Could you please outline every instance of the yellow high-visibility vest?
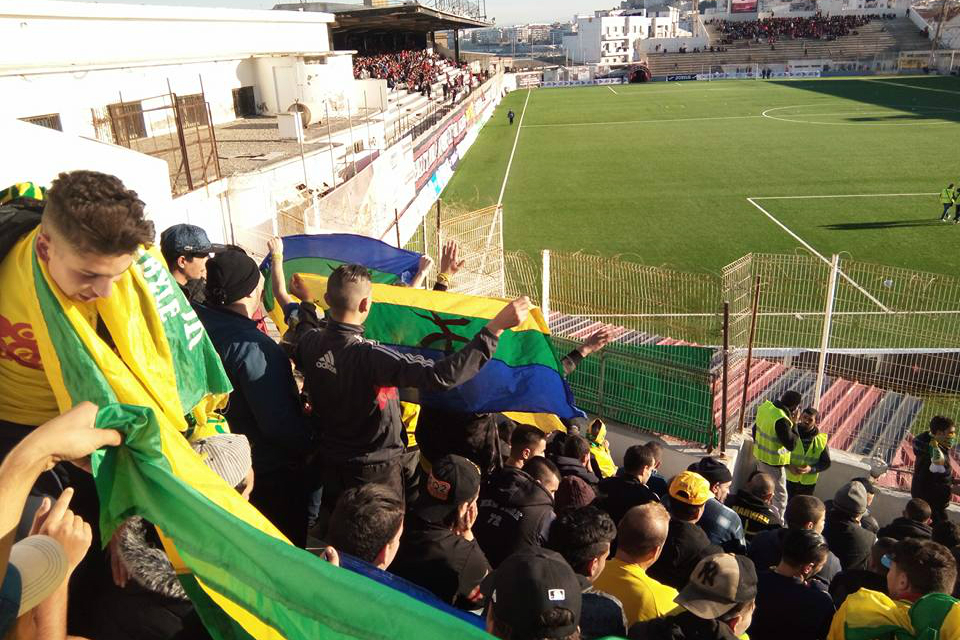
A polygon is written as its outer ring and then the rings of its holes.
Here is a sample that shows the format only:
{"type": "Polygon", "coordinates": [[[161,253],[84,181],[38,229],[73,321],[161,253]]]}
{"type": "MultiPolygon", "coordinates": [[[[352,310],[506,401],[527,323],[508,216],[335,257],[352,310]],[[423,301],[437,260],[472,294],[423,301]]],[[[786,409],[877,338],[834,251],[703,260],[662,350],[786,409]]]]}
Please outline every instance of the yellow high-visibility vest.
{"type": "MultiPolygon", "coordinates": [[[[805,449],[802,441],[798,438],[796,446],[791,453],[790,460],[790,464],[796,466],[812,466],[818,462],[822,453],[827,447],[827,435],[823,433],[819,433],[811,442],[809,448],[805,449]]],[[[787,469],[786,475],[788,481],[805,485],[814,485],[818,482],[819,473],[796,474],[787,469]]]]}
{"type": "Polygon", "coordinates": [[[787,413],[778,407],[772,401],[767,400],[758,407],[756,418],[756,425],[755,456],[757,460],[771,466],[783,466],[788,464],[790,460],[790,451],[781,442],[777,435],[776,424],[780,419],[787,419],[793,425],[792,421],[787,413]]]}

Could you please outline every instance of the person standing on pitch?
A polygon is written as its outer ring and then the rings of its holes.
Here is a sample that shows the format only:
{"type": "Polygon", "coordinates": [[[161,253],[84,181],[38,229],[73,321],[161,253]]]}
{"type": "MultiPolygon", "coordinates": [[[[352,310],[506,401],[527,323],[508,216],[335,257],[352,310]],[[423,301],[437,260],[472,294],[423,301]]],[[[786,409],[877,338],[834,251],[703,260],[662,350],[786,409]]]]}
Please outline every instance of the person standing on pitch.
{"type": "Polygon", "coordinates": [[[507,116],[510,124],[512,127],[515,117],[515,113],[511,110],[509,110],[507,116]]]}
{"type": "Polygon", "coordinates": [[[788,495],[791,499],[795,495],[813,495],[820,473],[827,470],[832,465],[827,444],[827,434],[819,432],[817,425],[818,412],[814,407],[808,407],[801,413],[797,426],[798,437],[796,445],[792,451],[786,474],[788,495]]]}
{"type": "Polygon", "coordinates": [[[787,467],[790,463],[791,455],[799,438],[795,422],[802,397],[798,392],[790,390],[784,393],[778,401],[765,400],[758,408],[754,430],[754,452],[760,471],[768,474],[775,480],[775,490],[771,509],[782,522],[787,501],[787,467]]]}
{"type": "Polygon", "coordinates": [[[957,201],[956,198],[956,192],[953,183],[951,183],[940,192],[940,202],[943,206],[943,211],[940,220],[945,222],[949,220],[949,213],[951,206],[955,206],[957,201]]]}

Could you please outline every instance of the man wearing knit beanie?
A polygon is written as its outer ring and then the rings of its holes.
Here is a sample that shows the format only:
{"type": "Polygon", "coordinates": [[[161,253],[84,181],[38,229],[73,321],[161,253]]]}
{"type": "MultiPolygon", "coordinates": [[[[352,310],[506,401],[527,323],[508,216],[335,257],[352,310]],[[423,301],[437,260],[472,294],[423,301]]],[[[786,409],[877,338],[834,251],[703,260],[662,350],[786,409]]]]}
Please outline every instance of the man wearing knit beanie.
{"type": "Polygon", "coordinates": [[[576,508],[587,506],[595,500],[596,494],[592,488],[583,480],[576,476],[567,476],[561,480],[555,496],[555,508],[557,512],[565,508],[571,507],[576,508]]]}
{"type": "Polygon", "coordinates": [[[860,524],[860,519],[867,510],[867,492],[861,481],[853,480],[842,486],[834,496],[833,507],[828,514],[824,534],[831,550],[839,559],[843,570],[866,569],[873,546],[877,539],[875,534],[863,528],[860,524]]]}
{"type": "Polygon", "coordinates": [[[704,506],[704,512],[698,523],[712,543],[721,547],[724,552],[746,554],[746,543],[743,525],[739,515],[730,508],[723,504],[729,493],[733,477],[728,467],[716,458],[707,456],[687,469],[704,477],[710,484],[710,490],[713,495],[704,506]]]}
{"type": "Polygon", "coordinates": [[[250,501],[295,544],[304,547],[306,540],[308,497],[312,488],[304,479],[303,468],[306,457],[314,449],[315,430],[304,414],[288,357],[279,345],[259,330],[253,318],[259,308],[263,279],[255,261],[238,248],[228,248],[207,261],[207,305],[195,308],[221,359],[233,387],[226,415],[233,431],[246,436],[250,442],[256,479],[250,501]]]}

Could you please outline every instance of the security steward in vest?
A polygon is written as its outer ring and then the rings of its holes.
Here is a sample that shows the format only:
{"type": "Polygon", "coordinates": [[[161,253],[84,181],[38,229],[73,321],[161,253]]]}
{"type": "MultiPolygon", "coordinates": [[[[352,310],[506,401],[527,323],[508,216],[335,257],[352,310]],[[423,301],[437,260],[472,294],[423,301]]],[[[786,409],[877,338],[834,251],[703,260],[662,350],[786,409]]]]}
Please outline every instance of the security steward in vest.
{"type": "Polygon", "coordinates": [[[957,200],[957,192],[954,188],[953,182],[940,192],[939,200],[943,207],[943,211],[940,220],[945,222],[949,220],[949,214],[950,208],[956,204],[957,200]]]}
{"type": "Polygon", "coordinates": [[[812,407],[808,407],[801,414],[797,424],[798,438],[796,445],[791,454],[790,462],[787,468],[787,489],[789,498],[798,495],[814,495],[815,488],[820,474],[828,469],[831,464],[826,434],[819,432],[817,427],[818,411],[812,407]]]}
{"type": "Polygon", "coordinates": [[[782,521],[787,501],[787,484],[786,467],[790,463],[791,453],[797,445],[798,435],[795,422],[802,398],[798,391],[786,391],[778,401],[764,401],[757,410],[754,432],[754,454],[757,461],[759,470],[770,475],[774,479],[775,487],[771,510],[782,521]]]}

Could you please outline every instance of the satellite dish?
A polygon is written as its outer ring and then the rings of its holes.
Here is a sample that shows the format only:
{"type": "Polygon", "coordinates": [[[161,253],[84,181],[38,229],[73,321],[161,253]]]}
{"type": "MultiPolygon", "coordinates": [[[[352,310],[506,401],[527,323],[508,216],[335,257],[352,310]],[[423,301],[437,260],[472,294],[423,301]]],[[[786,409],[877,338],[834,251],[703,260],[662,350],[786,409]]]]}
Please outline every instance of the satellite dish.
{"type": "Polygon", "coordinates": [[[298,102],[296,102],[287,109],[287,112],[300,112],[301,116],[301,121],[304,128],[308,126],[311,121],[311,111],[307,106],[298,102]]]}

